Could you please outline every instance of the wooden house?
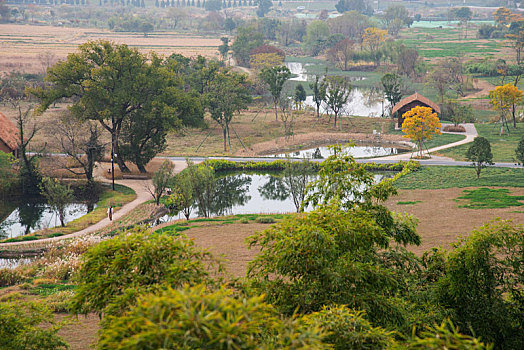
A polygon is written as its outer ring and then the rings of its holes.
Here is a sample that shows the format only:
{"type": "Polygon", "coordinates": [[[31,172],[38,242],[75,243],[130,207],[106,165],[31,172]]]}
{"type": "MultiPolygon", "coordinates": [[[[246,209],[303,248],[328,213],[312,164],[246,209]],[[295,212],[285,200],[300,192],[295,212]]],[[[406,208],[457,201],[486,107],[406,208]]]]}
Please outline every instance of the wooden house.
{"type": "Polygon", "coordinates": [[[18,155],[19,137],[17,128],[12,121],[7,118],[4,114],[0,112],[0,151],[13,154],[16,158],[18,155]]]}
{"type": "Polygon", "coordinates": [[[404,98],[395,105],[392,110],[393,114],[397,113],[398,123],[398,127],[401,128],[404,121],[403,114],[415,107],[419,106],[432,108],[433,112],[440,114],[440,108],[437,104],[425,97],[418,93],[414,93],[414,94],[404,98]]]}

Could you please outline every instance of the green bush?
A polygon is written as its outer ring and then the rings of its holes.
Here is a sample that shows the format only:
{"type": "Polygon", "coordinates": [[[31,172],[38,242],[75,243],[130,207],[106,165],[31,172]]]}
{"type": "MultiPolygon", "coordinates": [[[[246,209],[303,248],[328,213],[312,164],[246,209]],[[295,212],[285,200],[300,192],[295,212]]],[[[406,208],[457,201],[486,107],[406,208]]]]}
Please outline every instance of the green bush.
{"type": "Polygon", "coordinates": [[[379,327],[373,327],[369,321],[364,318],[365,313],[348,309],[345,305],[325,307],[320,311],[305,316],[308,323],[314,325],[318,325],[328,334],[324,337],[323,342],[333,346],[335,350],[352,349],[366,349],[371,350],[388,349],[394,342],[394,332],[389,332],[379,327]]]}
{"type": "Polygon", "coordinates": [[[60,325],[53,322],[52,314],[44,306],[34,303],[5,302],[7,303],[0,303],[0,349],[7,350],[32,350],[36,349],[43,350],[47,350],[68,349],[67,344],[57,335],[60,325]]]}
{"type": "Polygon", "coordinates": [[[163,284],[178,287],[185,283],[203,283],[209,280],[207,263],[213,264],[209,254],[196,249],[193,242],[181,234],[176,236],[160,233],[153,233],[143,228],[135,228],[112,239],[104,241],[88,250],[84,255],[84,261],[79,270],[77,278],[79,283],[78,292],[73,301],[72,312],[91,311],[102,313],[119,314],[127,309],[129,305],[133,304],[141,293],[156,290],[163,284]]]}
{"type": "Polygon", "coordinates": [[[169,289],[159,294],[149,294],[140,299],[136,306],[122,316],[110,316],[103,324],[98,345],[99,349],[244,349],[326,349],[321,342],[321,333],[318,327],[307,327],[298,320],[283,320],[271,305],[264,303],[262,296],[247,298],[235,298],[232,291],[222,288],[216,291],[208,291],[203,285],[192,287],[185,286],[182,290],[169,289]]]}
{"type": "Polygon", "coordinates": [[[265,224],[274,223],[276,222],[274,218],[270,217],[259,217],[255,219],[255,222],[265,224]]]}
{"type": "Polygon", "coordinates": [[[449,321],[445,321],[439,326],[427,327],[420,335],[413,338],[402,344],[397,344],[391,348],[395,350],[414,350],[418,349],[423,350],[440,350],[444,349],[469,350],[489,350],[493,349],[493,345],[487,345],[483,343],[477,338],[459,333],[457,328],[449,321]]]}
{"type": "Polygon", "coordinates": [[[0,287],[12,286],[13,285],[18,284],[24,281],[24,277],[21,272],[15,269],[3,268],[1,269],[0,270],[0,287]]]}
{"type": "MultiPolygon", "coordinates": [[[[210,160],[206,160],[206,163],[213,168],[216,173],[230,171],[282,171],[286,169],[286,164],[290,161],[286,160],[262,161],[263,162],[248,161],[236,162],[236,161],[216,159],[212,159],[210,160]]],[[[402,171],[407,168],[411,171],[414,171],[420,168],[420,163],[413,161],[409,161],[407,162],[401,161],[397,163],[388,163],[380,164],[371,162],[361,163],[361,165],[365,170],[372,171],[402,171]]],[[[310,162],[313,170],[318,171],[320,167],[320,163],[314,162],[310,162]]]]}

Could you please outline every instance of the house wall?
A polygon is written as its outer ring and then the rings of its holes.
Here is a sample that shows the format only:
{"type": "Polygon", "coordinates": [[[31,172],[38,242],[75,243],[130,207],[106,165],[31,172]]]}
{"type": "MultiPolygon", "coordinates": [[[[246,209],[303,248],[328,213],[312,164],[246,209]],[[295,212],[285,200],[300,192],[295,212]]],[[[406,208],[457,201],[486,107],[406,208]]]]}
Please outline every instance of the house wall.
{"type": "Polygon", "coordinates": [[[5,153],[12,153],[12,151],[1,139],[0,142],[0,151],[4,152],[5,153]]]}

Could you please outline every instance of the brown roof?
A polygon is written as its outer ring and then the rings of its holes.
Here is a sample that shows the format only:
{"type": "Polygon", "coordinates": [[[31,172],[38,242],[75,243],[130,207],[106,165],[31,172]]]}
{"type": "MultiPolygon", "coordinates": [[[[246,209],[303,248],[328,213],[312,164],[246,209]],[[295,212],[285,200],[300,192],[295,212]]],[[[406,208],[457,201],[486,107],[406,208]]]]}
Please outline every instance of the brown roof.
{"type": "Polygon", "coordinates": [[[439,106],[427,98],[418,93],[414,93],[414,94],[404,98],[395,105],[392,110],[392,113],[396,113],[399,109],[408,104],[414,101],[419,101],[426,105],[430,107],[439,114],[440,114],[440,110],[439,106]]]}
{"type": "Polygon", "coordinates": [[[19,139],[18,135],[18,131],[16,127],[5,115],[0,112],[0,140],[7,145],[10,149],[14,151],[18,148],[19,139]]]}

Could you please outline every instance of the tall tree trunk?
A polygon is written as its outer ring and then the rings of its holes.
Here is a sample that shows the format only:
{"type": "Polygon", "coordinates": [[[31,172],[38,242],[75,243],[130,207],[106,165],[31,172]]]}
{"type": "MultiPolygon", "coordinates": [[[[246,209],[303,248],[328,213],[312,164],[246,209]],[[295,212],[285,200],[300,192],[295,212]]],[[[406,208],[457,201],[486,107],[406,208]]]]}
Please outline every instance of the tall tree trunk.
{"type": "Polygon", "coordinates": [[[335,113],[334,120],[334,127],[336,127],[337,123],[337,114],[339,113],[335,113]]]}
{"type": "Polygon", "coordinates": [[[224,126],[223,128],[223,140],[224,152],[227,152],[227,147],[226,134],[226,130],[224,126]]]}
{"type": "Polygon", "coordinates": [[[118,140],[115,136],[113,144],[113,150],[114,154],[111,156],[115,158],[121,172],[124,173],[130,173],[130,170],[126,165],[119,150],[119,147],[118,140]],[[116,157],[113,156],[116,154],[116,157]]]}
{"type": "Polygon", "coordinates": [[[275,114],[276,119],[274,120],[278,121],[278,115],[277,108],[278,102],[275,98],[274,104],[275,114]]]}

